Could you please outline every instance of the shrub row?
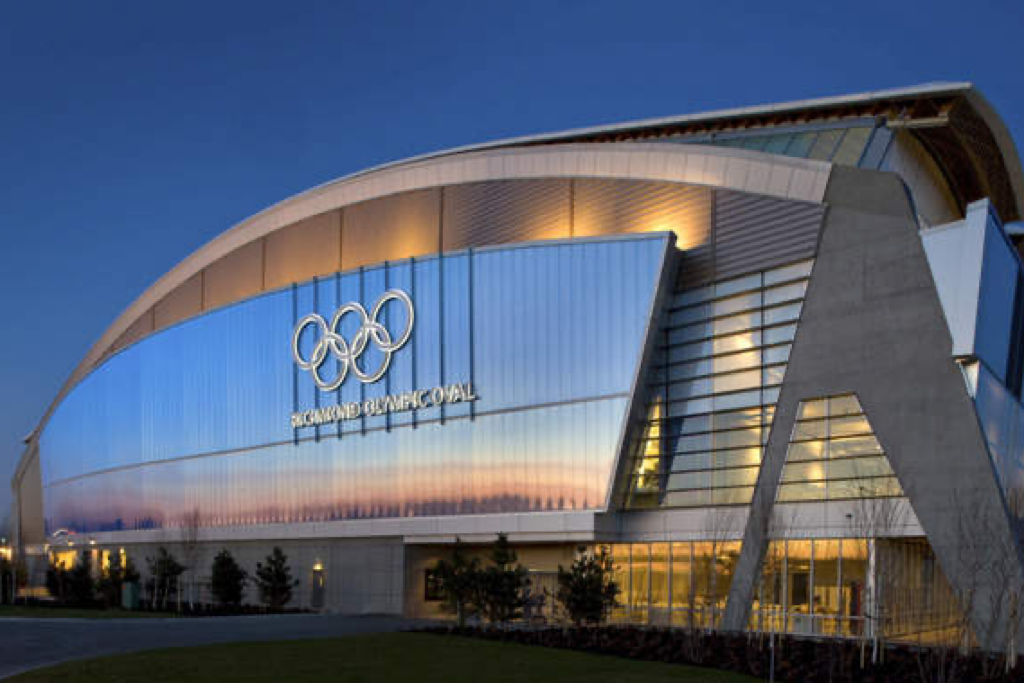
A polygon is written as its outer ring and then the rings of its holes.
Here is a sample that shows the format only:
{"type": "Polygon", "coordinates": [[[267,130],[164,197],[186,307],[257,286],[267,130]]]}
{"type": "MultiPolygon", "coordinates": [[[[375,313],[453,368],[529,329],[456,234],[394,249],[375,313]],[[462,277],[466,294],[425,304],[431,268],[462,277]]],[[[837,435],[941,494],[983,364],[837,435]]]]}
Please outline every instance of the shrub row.
{"type": "MultiPolygon", "coordinates": [[[[772,653],[768,635],[707,632],[676,629],[620,626],[571,628],[513,629],[477,627],[434,626],[417,630],[423,632],[472,637],[546,647],[577,650],[643,660],[711,667],[768,679],[772,653]]],[[[888,645],[880,664],[870,664],[870,648],[862,668],[861,642],[835,639],[819,640],[776,635],[775,640],[775,681],[794,683],[931,683],[938,681],[960,681],[966,683],[1008,683],[1024,680],[1024,666],[1020,659],[1009,673],[1005,673],[1000,660],[977,653],[961,657],[955,650],[888,645]]]]}

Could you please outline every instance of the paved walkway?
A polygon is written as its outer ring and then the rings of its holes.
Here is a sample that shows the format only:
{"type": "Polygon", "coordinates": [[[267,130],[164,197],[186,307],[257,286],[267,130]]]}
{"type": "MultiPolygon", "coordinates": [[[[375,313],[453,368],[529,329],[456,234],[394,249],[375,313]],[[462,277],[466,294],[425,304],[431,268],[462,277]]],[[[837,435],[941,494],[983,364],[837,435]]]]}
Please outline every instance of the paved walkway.
{"type": "Polygon", "coordinates": [[[177,619],[126,619],[0,618],[0,678],[59,662],[148,649],[244,641],[308,639],[393,631],[414,625],[414,621],[393,617],[360,617],[325,615],[277,615],[273,616],[185,618],[177,619]]]}

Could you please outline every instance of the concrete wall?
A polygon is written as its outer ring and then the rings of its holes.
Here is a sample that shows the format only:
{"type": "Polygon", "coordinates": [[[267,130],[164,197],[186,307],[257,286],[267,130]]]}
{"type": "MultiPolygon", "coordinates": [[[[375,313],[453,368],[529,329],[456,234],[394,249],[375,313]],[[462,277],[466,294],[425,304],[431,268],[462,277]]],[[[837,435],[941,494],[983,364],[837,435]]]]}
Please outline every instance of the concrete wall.
{"type": "Polygon", "coordinates": [[[21,547],[39,545],[46,541],[43,519],[42,490],[39,457],[38,442],[33,441],[29,446],[21,464],[15,474],[13,490],[14,496],[14,513],[12,521],[14,536],[14,546],[21,547]]]}
{"type": "MultiPolygon", "coordinates": [[[[201,543],[192,566],[196,567],[195,599],[203,603],[214,602],[209,587],[213,557],[223,549],[228,549],[250,577],[255,576],[257,562],[263,562],[274,546],[279,546],[287,556],[293,577],[301,583],[294,589],[290,609],[316,609],[312,592],[314,565],[322,564],[324,578],[323,611],[345,614],[401,614],[403,606],[405,553],[401,538],[389,539],[346,540],[318,539],[295,541],[201,543]]],[[[144,584],[148,576],[147,557],[154,557],[160,544],[132,545],[120,546],[97,546],[105,549],[123,547],[142,575],[144,584]]],[[[164,546],[182,564],[189,565],[188,556],[178,537],[170,533],[164,546]]],[[[247,585],[244,603],[259,604],[259,594],[251,580],[247,585]]],[[[182,576],[183,585],[188,579],[182,576]]]]}
{"type": "MultiPolygon", "coordinates": [[[[1007,544],[1016,549],[1004,503],[965,381],[951,354],[952,342],[905,189],[897,175],[836,167],[825,195],[829,208],[805,302],[746,529],[744,546],[728,603],[725,627],[738,630],[745,624],[766,544],[776,489],[783,466],[798,403],[802,399],[852,392],[857,394],[947,578],[955,588],[967,585],[962,556],[965,541],[985,539],[977,552],[1007,544]]],[[[974,616],[976,629],[986,618],[978,612],[974,616]]],[[[978,604],[984,604],[988,595],[978,595],[978,604]]]]}

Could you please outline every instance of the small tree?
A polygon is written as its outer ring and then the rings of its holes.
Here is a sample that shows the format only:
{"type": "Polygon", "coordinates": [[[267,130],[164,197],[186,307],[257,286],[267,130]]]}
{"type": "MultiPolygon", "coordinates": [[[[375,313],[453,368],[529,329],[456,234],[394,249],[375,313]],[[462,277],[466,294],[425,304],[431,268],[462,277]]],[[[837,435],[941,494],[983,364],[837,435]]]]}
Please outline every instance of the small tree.
{"type": "Polygon", "coordinates": [[[28,587],[29,574],[26,562],[23,555],[17,558],[14,562],[14,578],[16,593],[17,595],[17,589],[25,588],[28,587]]]}
{"type": "Polygon", "coordinates": [[[228,550],[224,549],[215,556],[212,567],[211,576],[211,587],[213,595],[218,605],[223,608],[237,608],[241,604],[245,582],[247,578],[247,574],[237,563],[228,550]]]}
{"type": "Polygon", "coordinates": [[[172,590],[177,591],[179,578],[185,569],[165,547],[161,546],[157,551],[156,558],[146,558],[153,587],[152,602],[153,607],[159,606],[165,609],[172,590]]]}
{"type": "Polygon", "coordinates": [[[68,594],[68,571],[62,564],[52,560],[47,567],[45,581],[46,587],[51,596],[59,602],[66,602],[68,594]]]}
{"type": "Polygon", "coordinates": [[[293,588],[299,584],[299,580],[293,580],[287,562],[287,557],[279,547],[274,547],[272,553],[266,559],[266,565],[257,562],[256,576],[255,581],[259,591],[261,601],[272,611],[277,611],[281,609],[291,600],[293,588]]]}
{"type": "Polygon", "coordinates": [[[5,557],[0,556],[0,604],[5,604],[12,603],[16,591],[14,585],[15,573],[13,563],[5,557]]]}
{"type": "Polygon", "coordinates": [[[77,605],[87,605],[93,603],[95,596],[95,582],[92,575],[92,552],[84,551],[78,555],[78,560],[68,574],[67,593],[71,603],[77,605]]]}
{"type": "Polygon", "coordinates": [[[466,618],[476,611],[481,580],[479,562],[475,557],[471,559],[466,556],[461,540],[457,537],[451,561],[440,560],[433,570],[440,583],[443,609],[455,614],[459,627],[465,626],[466,618]]]}
{"type": "Polygon", "coordinates": [[[556,598],[575,625],[579,626],[585,623],[600,624],[606,620],[610,612],[615,606],[620,590],[612,578],[613,574],[612,560],[605,547],[598,554],[588,553],[576,558],[568,572],[559,564],[558,573],[558,589],[556,598]]]}
{"type": "Polygon", "coordinates": [[[482,600],[487,617],[493,623],[503,624],[522,616],[522,610],[525,604],[525,590],[528,583],[526,568],[518,563],[517,555],[510,545],[506,534],[499,533],[493,546],[490,558],[492,564],[482,573],[482,600]]]}

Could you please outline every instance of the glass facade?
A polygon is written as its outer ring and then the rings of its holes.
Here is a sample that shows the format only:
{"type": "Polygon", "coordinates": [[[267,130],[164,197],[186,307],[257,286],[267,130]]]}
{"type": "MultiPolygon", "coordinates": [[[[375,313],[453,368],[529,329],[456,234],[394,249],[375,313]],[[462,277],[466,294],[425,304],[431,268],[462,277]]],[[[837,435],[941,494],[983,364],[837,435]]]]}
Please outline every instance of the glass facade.
{"type": "Polygon", "coordinates": [[[620,590],[617,606],[611,615],[614,621],[708,628],[719,626],[722,619],[740,549],[740,541],[680,542],[614,544],[609,554],[613,562],[613,578],[620,590]]]}
{"type": "Polygon", "coordinates": [[[984,212],[984,250],[978,293],[974,342],[974,358],[965,362],[965,372],[969,378],[968,385],[974,395],[976,408],[991,457],[1010,510],[1019,519],[1024,519],[1024,406],[1022,402],[1022,387],[1024,383],[1024,274],[1018,252],[1008,238],[998,218],[990,206],[984,212]]]}
{"type": "Polygon", "coordinates": [[[802,262],[677,293],[666,316],[649,382],[648,418],[632,447],[633,459],[626,503],[630,508],[693,507],[748,504],[751,500],[801,309],[813,261],[802,262]]]}
{"type": "Polygon", "coordinates": [[[932,643],[955,643],[956,629],[960,618],[956,598],[925,539],[829,538],[777,540],[769,542],[747,628],[760,632],[767,632],[856,637],[877,634],[887,638],[932,643]]]}
{"type": "Polygon", "coordinates": [[[974,362],[971,369],[975,376],[975,404],[991,458],[1011,511],[1020,519],[1024,517],[1024,409],[1019,400],[984,363],[974,362]]]}
{"type": "Polygon", "coordinates": [[[816,501],[903,496],[902,490],[856,396],[849,394],[800,401],[776,500],[782,502],[816,501]]]}
{"type": "Polygon", "coordinates": [[[974,346],[975,355],[1014,393],[1020,394],[1022,363],[1020,357],[1024,352],[1021,348],[1021,328],[1024,319],[1024,299],[1018,290],[1024,290],[1024,284],[1021,280],[1020,260],[1017,251],[1007,238],[997,218],[989,210],[985,224],[984,248],[978,301],[974,346]]]}
{"type": "Polygon", "coordinates": [[[1019,254],[988,200],[971,204],[963,221],[923,232],[922,238],[947,322],[953,336],[953,354],[960,364],[967,390],[974,399],[975,407],[992,462],[1011,512],[1019,519],[1024,519],[1024,405],[1021,398],[1024,381],[1024,273],[1019,254]]]}
{"type": "MultiPolygon", "coordinates": [[[[168,328],[120,352],[82,381],[57,409],[40,441],[47,526],[85,531],[175,526],[186,513],[198,508],[205,525],[228,525],[452,514],[604,508],[620,434],[668,241],[665,234],[527,245],[400,261],[323,278],[257,297],[168,328]],[[382,380],[364,384],[350,374],[336,391],[324,391],[292,360],[291,341],[297,321],[313,312],[330,321],[345,302],[359,302],[367,309],[393,288],[406,292],[414,304],[415,322],[407,345],[393,352],[382,380]],[[420,390],[448,399],[402,407],[400,401],[420,390]],[[319,415],[318,424],[292,428],[293,415],[319,415]]],[[[378,321],[395,336],[411,322],[401,304],[383,306],[378,321]]],[[[356,362],[365,370],[380,367],[384,360],[378,344],[369,344],[356,362]]],[[[359,325],[353,314],[338,323],[337,333],[355,347],[359,325]]],[[[307,330],[297,337],[301,356],[312,358],[317,336],[307,330]]],[[[319,370],[329,380],[342,370],[339,356],[327,356],[319,370]]]]}
{"type": "Polygon", "coordinates": [[[685,143],[706,144],[744,149],[791,157],[825,161],[850,166],[877,168],[892,137],[890,131],[871,120],[858,120],[830,126],[815,124],[798,127],[767,128],[716,134],[712,137],[696,136],[679,139],[685,143]]]}

